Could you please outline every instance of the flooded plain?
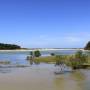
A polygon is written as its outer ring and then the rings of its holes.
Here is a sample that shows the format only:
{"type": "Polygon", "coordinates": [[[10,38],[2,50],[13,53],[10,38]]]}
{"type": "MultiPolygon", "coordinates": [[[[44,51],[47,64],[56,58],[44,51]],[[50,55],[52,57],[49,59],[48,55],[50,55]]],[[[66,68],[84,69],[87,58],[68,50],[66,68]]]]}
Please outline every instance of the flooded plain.
{"type": "MultiPolygon", "coordinates": [[[[41,64],[39,65],[33,65],[29,67],[19,68],[8,68],[8,70],[9,72],[4,73],[0,73],[0,90],[90,90],[90,70],[78,70],[74,72],[70,73],[66,73],[57,75],[54,73],[54,68],[55,68],[53,64],[41,64]]],[[[4,69],[5,71],[5,68],[4,69]]]]}
{"type": "MultiPolygon", "coordinates": [[[[27,55],[29,55],[30,52],[0,52],[0,61],[10,61],[11,63],[9,67],[3,66],[5,67],[1,67],[3,65],[0,65],[0,86],[0,90],[90,90],[90,70],[86,69],[88,70],[78,70],[74,72],[70,73],[66,73],[57,75],[53,72],[55,72],[55,65],[51,64],[45,64],[43,63],[39,65],[30,65],[30,61],[29,63],[26,59],[27,55]],[[14,65],[24,65],[27,67],[11,67],[14,65]]],[[[43,55],[50,55],[51,52],[55,53],[56,54],[72,54],[76,52],[77,51],[72,51],[68,50],[70,51],[55,51],[42,52],[43,55]]]]}

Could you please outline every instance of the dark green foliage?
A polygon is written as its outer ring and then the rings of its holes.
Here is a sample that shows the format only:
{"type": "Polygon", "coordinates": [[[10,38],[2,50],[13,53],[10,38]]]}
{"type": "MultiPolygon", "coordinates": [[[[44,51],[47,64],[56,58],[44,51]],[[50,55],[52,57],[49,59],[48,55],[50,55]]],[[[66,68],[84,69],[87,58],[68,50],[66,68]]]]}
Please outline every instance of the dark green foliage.
{"type": "Polygon", "coordinates": [[[84,49],[86,50],[90,50],[90,40],[85,47],[84,49]]]}
{"type": "Polygon", "coordinates": [[[77,51],[75,55],[68,56],[62,55],[57,55],[55,56],[56,64],[57,65],[63,64],[63,63],[67,65],[68,66],[70,66],[74,69],[78,69],[82,67],[82,65],[85,65],[83,64],[88,63],[88,56],[81,51],[77,51]]]}
{"type": "Polygon", "coordinates": [[[40,57],[41,55],[40,51],[38,50],[34,52],[34,56],[36,57],[40,57]]]}
{"type": "Polygon", "coordinates": [[[79,59],[81,64],[86,63],[87,63],[88,56],[81,51],[78,51],[75,56],[76,59],[79,59]]]}
{"type": "Polygon", "coordinates": [[[31,57],[33,55],[33,51],[31,51],[30,53],[31,57]]]}
{"type": "Polygon", "coordinates": [[[11,44],[6,44],[0,43],[0,50],[8,50],[17,49],[21,49],[21,47],[17,45],[11,44]]]}
{"type": "Polygon", "coordinates": [[[56,65],[59,65],[64,63],[64,56],[60,55],[56,55],[56,65]]]}
{"type": "Polygon", "coordinates": [[[31,51],[30,54],[30,58],[29,58],[31,66],[33,63],[37,64],[41,63],[39,61],[39,59],[35,60],[36,57],[40,57],[41,55],[40,51],[39,50],[33,51],[35,52],[31,51]]]}
{"type": "Polygon", "coordinates": [[[32,50],[30,53],[29,60],[33,60],[34,58],[34,52],[32,50]]]}
{"type": "Polygon", "coordinates": [[[71,56],[73,57],[70,57],[70,62],[69,62],[72,67],[72,68],[76,69],[81,67],[84,63],[87,63],[87,59],[88,57],[85,53],[84,55],[82,51],[78,51],[77,53],[76,51],[75,57],[71,56]]]}
{"type": "Polygon", "coordinates": [[[79,58],[78,59],[82,58],[83,53],[80,49],[80,51],[77,51],[75,55],[75,58],[79,58]]]}
{"type": "Polygon", "coordinates": [[[53,53],[51,53],[51,56],[55,56],[55,54],[53,53]]]}

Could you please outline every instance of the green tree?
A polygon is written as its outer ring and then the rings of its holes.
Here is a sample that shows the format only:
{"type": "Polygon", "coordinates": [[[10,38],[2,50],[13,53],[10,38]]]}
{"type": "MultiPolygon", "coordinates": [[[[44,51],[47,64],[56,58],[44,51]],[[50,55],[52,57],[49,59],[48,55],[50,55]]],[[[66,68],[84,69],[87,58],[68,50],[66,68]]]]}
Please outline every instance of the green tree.
{"type": "Polygon", "coordinates": [[[64,63],[64,57],[61,55],[56,55],[56,65],[60,65],[60,64],[64,63]]]}
{"type": "Polygon", "coordinates": [[[81,65],[82,64],[87,62],[87,60],[88,56],[85,54],[80,50],[81,51],[78,51],[75,55],[75,59],[78,59],[81,65]]]}
{"type": "Polygon", "coordinates": [[[34,52],[32,50],[30,53],[29,59],[32,60],[34,59],[34,52]]]}
{"type": "Polygon", "coordinates": [[[40,51],[39,50],[35,50],[37,51],[34,51],[34,56],[36,57],[40,57],[41,55],[40,51]]]}
{"type": "Polygon", "coordinates": [[[51,53],[51,56],[55,56],[55,54],[53,53],[51,53]]]}
{"type": "Polygon", "coordinates": [[[81,59],[83,54],[84,53],[80,50],[76,52],[75,57],[76,58],[81,59]]]}
{"type": "Polygon", "coordinates": [[[79,52],[76,52],[75,56],[71,56],[69,60],[69,65],[74,69],[80,68],[83,64],[87,62],[87,58],[89,57],[85,54],[84,55],[82,51],[77,51],[79,52]]]}
{"type": "Polygon", "coordinates": [[[8,44],[0,43],[0,50],[10,50],[17,49],[21,49],[21,47],[17,45],[12,44],[8,44]]]}
{"type": "Polygon", "coordinates": [[[86,45],[84,49],[86,50],[90,50],[90,40],[86,45]]]}
{"type": "Polygon", "coordinates": [[[30,54],[30,56],[33,56],[33,51],[31,51],[30,54]]]}

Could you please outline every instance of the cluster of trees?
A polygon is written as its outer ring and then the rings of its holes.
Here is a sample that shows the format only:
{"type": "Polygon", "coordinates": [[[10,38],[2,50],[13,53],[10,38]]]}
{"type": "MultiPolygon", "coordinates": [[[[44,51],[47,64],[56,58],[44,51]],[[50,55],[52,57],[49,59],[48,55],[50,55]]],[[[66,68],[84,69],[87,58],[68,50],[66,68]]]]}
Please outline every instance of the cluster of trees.
{"type": "Polygon", "coordinates": [[[41,56],[41,52],[38,50],[34,51],[32,51],[30,52],[30,56],[27,56],[27,60],[31,60],[30,61],[31,66],[33,63],[37,64],[41,63],[37,60],[35,60],[36,57],[40,57],[41,56]]]}
{"type": "Polygon", "coordinates": [[[83,66],[81,66],[88,62],[88,56],[81,51],[79,51],[75,54],[74,58],[72,55],[69,60],[70,60],[69,64],[71,64],[69,65],[73,67],[73,69],[83,68],[83,66]]]}
{"type": "Polygon", "coordinates": [[[30,56],[36,57],[40,57],[41,56],[41,52],[38,50],[34,51],[32,51],[30,52],[30,56]]]}
{"type": "Polygon", "coordinates": [[[65,64],[72,67],[74,69],[78,69],[83,67],[81,66],[85,63],[87,63],[87,59],[88,57],[85,53],[84,55],[82,51],[79,51],[75,53],[75,55],[66,56],[64,55],[57,55],[56,58],[56,65],[59,65],[64,63],[65,64]]]}
{"type": "Polygon", "coordinates": [[[8,44],[0,43],[0,50],[10,50],[17,49],[21,49],[21,47],[17,45],[12,44],[8,44]]]}
{"type": "Polygon", "coordinates": [[[85,47],[84,49],[86,50],[90,50],[90,40],[85,47]]]}
{"type": "MultiPolygon", "coordinates": [[[[87,63],[88,57],[86,54],[83,53],[81,50],[76,52],[74,55],[55,55],[54,53],[51,53],[51,57],[53,56],[55,60],[54,60],[56,62],[56,65],[66,64],[66,65],[71,66],[73,69],[79,69],[79,68],[82,68],[85,63],[87,63]]],[[[28,57],[28,60],[30,60],[30,64],[33,64],[33,63],[39,64],[40,63],[40,58],[37,58],[37,57],[40,57],[41,55],[40,51],[36,50],[36,51],[30,52],[30,57],[28,57]],[[36,58],[37,58],[37,59],[36,58]]],[[[49,57],[46,58],[46,61],[47,61],[47,59],[49,59],[49,57]]],[[[44,58],[42,58],[42,61],[44,60],[44,58]]],[[[48,61],[49,61],[49,60],[48,61]]]]}

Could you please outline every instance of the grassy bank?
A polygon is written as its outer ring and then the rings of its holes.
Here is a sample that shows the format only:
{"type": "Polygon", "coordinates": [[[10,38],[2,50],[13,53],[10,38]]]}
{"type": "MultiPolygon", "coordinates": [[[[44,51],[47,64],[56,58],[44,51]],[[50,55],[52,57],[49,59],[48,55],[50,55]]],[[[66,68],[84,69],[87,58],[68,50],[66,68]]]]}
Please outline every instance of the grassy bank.
{"type": "Polygon", "coordinates": [[[90,65],[90,56],[88,56],[88,62],[90,65]]]}
{"type": "Polygon", "coordinates": [[[85,54],[80,50],[75,53],[76,54],[70,55],[56,55],[53,53],[51,53],[51,56],[43,57],[41,55],[40,51],[31,52],[30,55],[31,55],[29,59],[28,57],[27,60],[30,60],[31,65],[34,60],[34,63],[39,64],[40,62],[49,63],[55,63],[57,65],[65,64],[72,67],[74,69],[76,69],[84,67],[86,65],[90,66],[89,63],[90,65],[90,56],[89,56],[85,54]]]}
{"type": "MultiPolygon", "coordinates": [[[[57,56],[47,56],[45,57],[35,57],[34,60],[35,61],[47,63],[56,63],[57,59],[58,59],[57,56]]],[[[63,61],[68,62],[70,58],[72,55],[63,55],[63,61]]],[[[59,60],[61,59],[60,57],[59,60]]],[[[73,56],[74,58],[74,55],[73,56]]]]}
{"type": "Polygon", "coordinates": [[[0,61],[0,65],[8,65],[12,63],[9,61],[0,61]]]}
{"type": "MultiPolygon", "coordinates": [[[[34,62],[39,63],[43,63],[41,62],[46,63],[54,63],[54,64],[63,62],[67,64],[68,65],[72,65],[70,64],[74,65],[85,64],[83,62],[84,58],[82,58],[82,63],[81,61],[77,61],[79,60],[75,58],[75,55],[64,55],[62,59],[62,57],[53,56],[41,57],[36,57],[34,58],[34,62]],[[73,58],[74,58],[74,59],[73,60],[73,58]]],[[[90,56],[88,56],[86,60],[85,62],[84,60],[85,63],[90,64],[90,56]]]]}
{"type": "Polygon", "coordinates": [[[55,56],[49,56],[45,57],[35,57],[34,61],[42,62],[47,63],[55,63],[56,61],[55,56]]]}
{"type": "MultiPolygon", "coordinates": [[[[35,59],[33,60],[46,63],[55,63],[56,61],[56,56],[48,56],[46,57],[35,57],[35,59]]],[[[67,61],[68,62],[71,56],[72,55],[67,55],[69,56],[65,55],[64,57],[64,61],[67,61]]],[[[87,60],[90,65],[90,55],[87,60]]],[[[74,55],[73,56],[74,58],[74,55]]]]}

